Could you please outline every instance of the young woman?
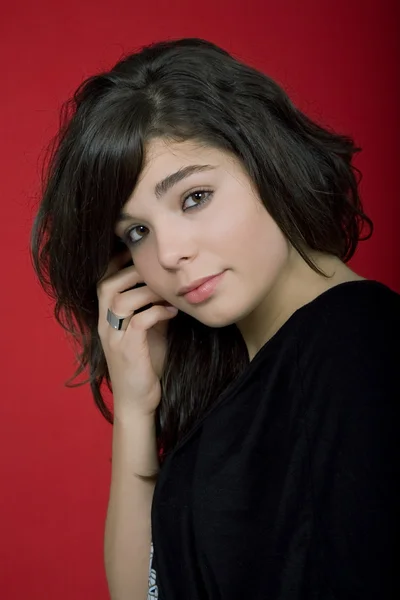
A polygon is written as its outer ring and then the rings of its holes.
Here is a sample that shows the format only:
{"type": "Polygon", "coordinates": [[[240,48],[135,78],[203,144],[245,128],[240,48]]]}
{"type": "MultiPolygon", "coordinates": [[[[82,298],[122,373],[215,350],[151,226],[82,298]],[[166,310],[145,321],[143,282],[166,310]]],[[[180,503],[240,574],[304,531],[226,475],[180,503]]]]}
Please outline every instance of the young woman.
{"type": "Polygon", "coordinates": [[[399,469],[397,453],[399,384],[400,296],[379,282],[365,280],[346,265],[361,239],[369,236],[372,224],[362,209],[352,158],[357,149],[350,138],[325,130],[299,111],[275,82],[204,40],[187,39],[151,45],[117,63],[110,72],[93,76],[82,84],[65,110],[64,122],[50,162],[42,201],[33,230],[33,256],[40,281],[56,298],[55,315],[81,345],[78,374],[88,368],[90,385],[99,409],[113,424],[113,468],[105,540],[105,564],[112,600],[146,600],[150,551],[154,549],[150,577],[154,597],[164,600],[358,600],[391,598],[395,591],[393,546],[398,537],[396,497],[399,469]],[[113,391],[113,411],[106,405],[100,392],[105,382],[113,391]]]}

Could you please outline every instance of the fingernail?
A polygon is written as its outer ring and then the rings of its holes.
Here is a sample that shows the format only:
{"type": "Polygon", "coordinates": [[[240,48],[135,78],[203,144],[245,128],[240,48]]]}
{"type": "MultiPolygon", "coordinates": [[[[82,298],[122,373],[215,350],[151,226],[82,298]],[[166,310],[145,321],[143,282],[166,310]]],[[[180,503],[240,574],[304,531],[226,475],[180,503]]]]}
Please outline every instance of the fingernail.
{"type": "Polygon", "coordinates": [[[166,306],[166,309],[171,312],[178,312],[178,309],[175,307],[171,305],[172,306],[166,306]]]}

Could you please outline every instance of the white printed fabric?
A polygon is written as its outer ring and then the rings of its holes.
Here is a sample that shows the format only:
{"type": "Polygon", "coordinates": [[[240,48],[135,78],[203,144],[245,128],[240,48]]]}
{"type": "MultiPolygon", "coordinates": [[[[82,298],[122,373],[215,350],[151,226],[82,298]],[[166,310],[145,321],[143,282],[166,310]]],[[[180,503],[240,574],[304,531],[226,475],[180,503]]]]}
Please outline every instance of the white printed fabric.
{"type": "Polygon", "coordinates": [[[154,600],[158,599],[158,588],[156,582],[156,571],[152,567],[153,554],[154,552],[153,544],[152,542],[150,553],[149,572],[149,576],[148,595],[147,600],[154,600]]]}

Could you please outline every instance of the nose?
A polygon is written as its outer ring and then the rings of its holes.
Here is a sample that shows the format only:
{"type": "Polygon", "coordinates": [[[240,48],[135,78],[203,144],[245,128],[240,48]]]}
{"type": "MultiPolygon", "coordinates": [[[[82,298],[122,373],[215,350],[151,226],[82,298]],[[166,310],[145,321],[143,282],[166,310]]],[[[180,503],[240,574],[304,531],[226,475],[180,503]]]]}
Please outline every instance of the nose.
{"type": "Polygon", "coordinates": [[[161,266],[167,270],[174,270],[179,268],[181,262],[191,260],[197,255],[197,250],[193,234],[186,223],[173,224],[170,219],[167,225],[166,223],[156,234],[158,259],[161,266]]]}

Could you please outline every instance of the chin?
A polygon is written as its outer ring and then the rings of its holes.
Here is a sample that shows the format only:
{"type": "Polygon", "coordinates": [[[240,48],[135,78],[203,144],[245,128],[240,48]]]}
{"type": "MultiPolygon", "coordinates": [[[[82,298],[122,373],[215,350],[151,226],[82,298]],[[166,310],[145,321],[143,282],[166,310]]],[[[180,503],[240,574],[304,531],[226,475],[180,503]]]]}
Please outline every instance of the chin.
{"type": "Polygon", "coordinates": [[[198,321],[211,328],[222,328],[236,323],[236,319],[215,319],[217,318],[211,319],[201,319],[197,318],[198,321]]]}
{"type": "Polygon", "coordinates": [[[222,328],[237,323],[247,316],[247,314],[244,310],[240,311],[236,306],[236,310],[232,307],[222,310],[217,310],[211,307],[205,307],[201,310],[186,313],[191,316],[206,326],[213,328],[222,328]]]}

